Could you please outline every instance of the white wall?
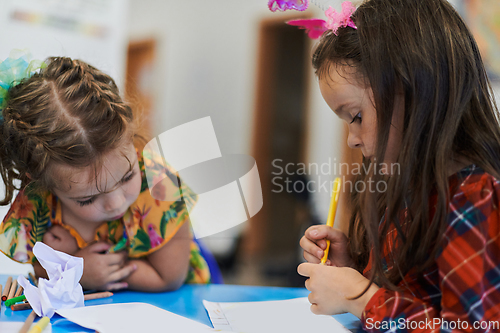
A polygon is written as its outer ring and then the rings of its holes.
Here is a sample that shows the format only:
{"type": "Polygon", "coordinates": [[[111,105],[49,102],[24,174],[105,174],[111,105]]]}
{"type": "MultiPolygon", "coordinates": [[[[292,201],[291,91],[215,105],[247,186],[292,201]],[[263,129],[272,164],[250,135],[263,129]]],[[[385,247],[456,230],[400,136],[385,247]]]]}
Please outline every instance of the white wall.
{"type": "MultiPolygon", "coordinates": [[[[132,39],[156,37],[159,45],[157,62],[158,70],[153,79],[156,98],[154,102],[156,113],[153,130],[158,134],[171,128],[192,120],[207,116],[211,116],[220,146],[223,154],[234,153],[250,154],[255,101],[259,23],[265,18],[283,19],[283,24],[290,17],[290,13],[271,13],[267,7],[267,1],[220,0],[213,2],[202,0],[178,1],[174,0],[131,0],[129,32],[132,39]]],[[[341,123],[320,97],[315,76],[311,75],[311,89],[308,152],[308,162],[323,163],[330,157],[340,159],[340,151],[337,136],[341,129],[341,123]]],[[[328,208],[330,193],[314,193],[314,202],[318,204],[320,216],[326,217],[328,208]]],[[[317,17],[323,17],[321,12],[311,4],[310,10],[315,11],[317,17]]],[[[340,7],[338,0],[332,2],[340,7]]]]}
{"type": "Polygon", "coordinates": [[[12,49],[28,49],[34,59],[42,60],[49,56],[67,56],[81,59],[110,74],[120,85],[123,83],[126,58],[127,36],[124,26],[127,16],[128,0],[104,0],[99,2],[82,0],[0,0],[0,31],[5,32],[0,35],[0,61],[4,60],[9,54],[12,49]],[[63,22],[72,22],[65,26],[63,22]],[[17,14],[23,18],[15,18],[17,14]]]}
{"type": "Polygon", "coordinates": [[[153,125],[156,134],[186,122],[210,115],[223,153],[248,152],[250,145],[251,115],[254,105],[255,77],[257,30],[258,19],[266,14],[266,4],[253,1],[220,0],[216,2],[197,0],[182,1],[132,0],[130,13],[129,32],[132,39],[146,38],[150,36],[156,37],[158,44],[157,71],[154,80],[156,116],[153,125]]]}

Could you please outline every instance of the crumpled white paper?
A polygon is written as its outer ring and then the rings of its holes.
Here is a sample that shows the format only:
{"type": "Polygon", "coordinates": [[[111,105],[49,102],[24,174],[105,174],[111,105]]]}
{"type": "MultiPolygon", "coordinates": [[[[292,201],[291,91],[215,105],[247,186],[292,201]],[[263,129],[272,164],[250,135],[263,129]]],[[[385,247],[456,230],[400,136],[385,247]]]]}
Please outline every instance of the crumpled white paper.
{"type": "Polygon", "coordinates": [[[40,278],[38,282],[38,288],[34,286],[21,274],[18,278],[18,282],[24,289],[24,293],[32,308],[38,316],[46,316],[51,318],[56,310],[60,309],[80,307],[84,306],[84,299],[83,290],[79,282],[83,273],[83,258],[78,258],[53,249],[42,242],[36,242],[33,248],[33,253],[46,271],[50,280],[40,278]]]}

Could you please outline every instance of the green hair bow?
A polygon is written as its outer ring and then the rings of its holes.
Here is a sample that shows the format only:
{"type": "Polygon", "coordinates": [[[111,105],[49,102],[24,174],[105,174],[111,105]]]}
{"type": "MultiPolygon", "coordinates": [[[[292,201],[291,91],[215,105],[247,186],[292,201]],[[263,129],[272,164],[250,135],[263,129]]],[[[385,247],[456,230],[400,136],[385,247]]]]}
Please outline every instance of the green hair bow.
{"type": "MultiPolygon", "coordinates": [[[[39,70],[47,66],[43,61],[37,60],[29,60],[30,56],[29,52],[26,50],[13,50],[7,59],[0,63],[0,111],[3,110],[7,101],[9,88],[19,83],[24,79],[30,77],[39,70]]],[[[3,116],[0,112],[0,122],[3,121],[3,116]]]]}

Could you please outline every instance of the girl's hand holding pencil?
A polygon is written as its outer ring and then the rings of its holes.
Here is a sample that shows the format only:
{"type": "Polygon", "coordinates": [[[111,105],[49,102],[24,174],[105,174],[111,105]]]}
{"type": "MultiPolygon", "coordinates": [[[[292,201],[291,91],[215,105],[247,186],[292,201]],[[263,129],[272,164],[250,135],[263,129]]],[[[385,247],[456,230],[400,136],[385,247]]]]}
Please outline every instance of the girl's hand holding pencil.
{"type": "Polygon", "coordinates": [[[318,263],[325,264],[329,266],[346,267],[353,267],[353,262],[349,254],[347,246],[348,242],[348,238],[339,230],[333,228],[341,189],[341,182],[340,178],[336,178],[333,186],[330,207],[326,225],[321,225],[313,226],[307,229],[304,236],[300,239],[300,244],[304,251],[304,259],[311,263],[318,263]]]}
{"type": "Polygon", "coordinates": [[[326,225],[314,226],[307,229],[300,242],[301,246],[304,250],[304,258],[309,262],[299,265],[298,270],[299,274],[308,278],[305,283],[305,287],[311,292],[308,297],[311,304],[311,311],[316,314],[331,315],[348,312],[360,317],[362,312],[368,301],[379,288],[373,284],[364,295],[356,299],[349,299],[360,295],[370,282],[363,275],[353,268],[353,261],[349,254],[348,247],[348,238],[339,230],[333,228],[339,197],[341,184],[339,178],[335,179],[328,218],[326,225]]]}
{"type": "MultiPolygon", "coordinates": [[[[336,214],[336,212],[340,195],[341,184],[341,180],[338,176],[334,182],[330,203],[330,206],[326,225],[333,228],[336,214]]],[[[328,238],[326,241],[326,247],[324,251],[325,252],[321,260],[321,264],[323,265],[327,263],[330,245],[330,241],[328,238]]]]}
{"type": "Polygon", "coordinates": [[[327,266],[345,267],[353,267],[353,261],[348,250],[348,239],[342,231],[325,225],[315,225],[307,229],[300,241],[300,245],[304,251],[303,254],[305,260],[310,263],[319,264],[324,255],[327,245],[327,240],[329,240],[330,244],[328,256],[326,263],[327,266]]]}

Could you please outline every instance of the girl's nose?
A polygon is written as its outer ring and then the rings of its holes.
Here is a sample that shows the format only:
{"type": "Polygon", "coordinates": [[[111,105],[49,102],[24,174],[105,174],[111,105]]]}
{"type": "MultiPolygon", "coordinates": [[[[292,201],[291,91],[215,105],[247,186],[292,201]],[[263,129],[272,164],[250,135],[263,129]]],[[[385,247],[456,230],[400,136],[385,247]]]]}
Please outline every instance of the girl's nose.
{"type": "Polygon", "coordinates": [[[360,137],[356,135],[354,135],[350,130],[349,133],[347,141],[348,146],[353,149],[362,147],[362,142],[360,137]]]}
{"type": "Polygon", "coordinates": [[[121,189],[115,189],[117,190],[111,192],[107,194],[106,207],[105,207],[107,211],[116,211],[124,207],[126,200],[124,193],[121,189]]]}

